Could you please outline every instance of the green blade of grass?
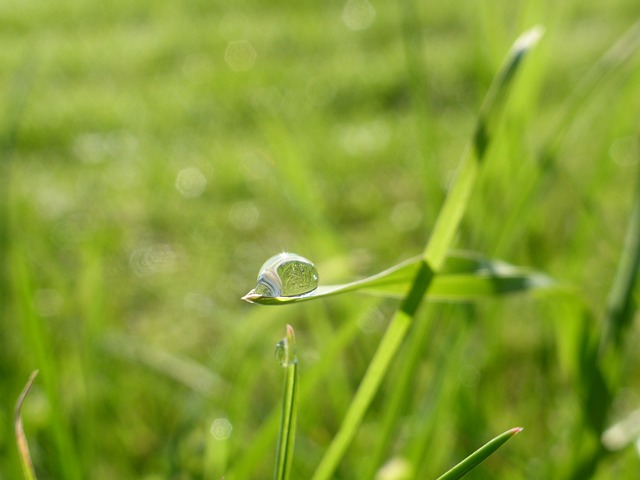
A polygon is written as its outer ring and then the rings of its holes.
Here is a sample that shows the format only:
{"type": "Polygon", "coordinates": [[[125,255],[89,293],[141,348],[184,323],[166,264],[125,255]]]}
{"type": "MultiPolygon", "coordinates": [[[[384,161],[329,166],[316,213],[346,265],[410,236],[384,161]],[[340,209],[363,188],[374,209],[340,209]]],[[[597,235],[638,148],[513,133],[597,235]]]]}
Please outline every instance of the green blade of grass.
{"type": "Polygon", "coordinates": [[[515,43],[509,54],[503,67],[492,84],[482,106],[472,143],[464,157],[457,177],[439,215],[433,232],[426,247],[411,288],[391,321],[369,366],[339,430],[326,452],[313,476],[313,480],[327,480],[331,477],[344,455],[356,432],[412,322],[414,316],[437,271],[443,266],[447,252],[451,247],[460,222],[490,143],[493,137],[514,76],[525,55],[537,42],[542,32],[540,28],[534,28],[521,36],[515,43]]]}
{"type": "Polygon", "coordinates": [[[29,451],[28,445],[24,431],[21,416],[21,410],[25,399],[29,392],[38,373],[38,370],[34,370],[31,374],[27,382],[16,403],[14,417],[14,425],[16,440],[24,477],[27,480],[36,480],[36,476],[29,451]]]}
{"type": "Polygon", "coordinates": [[[495,134],[512,81],[521,64],[522,60],[528,52],[538,41],[542,34],[542,27],[535,27],[519,37],[514,44],[501,70],[493,81],[481,107],[472,142],[462,160],[457,177],[453,186],[437,218],[435,226],[424,253],[425,260],[436,270],[440,268],[452,243],[480,169],[481,164],[485,157],[487,149],[495,134]]]}
{"type": "Polygon", "coordinates": [[[634,293],[640,267],[640,163],[637,174],[637,183],[623,251],[612,287],[609,294],[607,309],[605,328],[600,347],[602,353],[611,342],[619,350],[621,347],[624,329],[631,323],[637,306],[634,301],[634,293]]]}
{"type": "Polygon", "coordinates": [[[29,346],[34,363],[39,366],[43,387],[51,406],[51,432],[53,436],[53,443],[57,449],[58,461],[65,478],[76,480],[82,478],[81,472],[82,468],[68,423],[61,405],[62,401],[60,392],[56,384],[57,374],[59,367],[54,351],[53,340],[43,320],[37,313],[31,300],[34,294],[33,273],[27,263],[25,248],[17,243],[11,250],[11,266],[14,272],[14,291],[20,302],[20,313],[24,327],[25,340],[29,346]]]}
{"type": "Polygon", "coordinates": [[[516,434],[522,431],[522,428],[513,428],[496,437],[484,445],[480,448],[437,479],[438,480],[456,480],[461,478],[474,468],[481,463],[511,438],[516,434]]]}
{"type": "MultiPolygon", "coordinates": [[[[449,252],[441,271],[434,278],[428,294],[431,300],[458,301],[465,301],[488,296],[525,291],[536,288],[544,288],[553,285],[551,279],[539,273],[495,260],[490,260],[477,253],[467,252],[449,252]]],[[[252,290],[243,299],[249,302],[264,305],[280,305],[302,302],[349,292],[359,291],[389,297],[404,297],[410,289],[418,268],[423,259],[419,255],[377,274],[351,283],[321,286],[309,294],[293,297],[270,297],[257,294],[252,290]]]]}
{"type": "MultiPolygon", "coordinates": [[[[567,149],[569,143],[567,139],[568,133],[578,122],[583,121],[583,111],[600,96],[607,93],[606,84],[620,75],[637,57],[637,53],[640,48],[640,22],[635,22],[602,56],[582,77],[567,100],[563,103],[557,116],[552,122],[536,158],[538,168],[528,176],[518,188],[518,195],[512,206],[510,216],[506,219],[502,230],[502,234],[495,251],[504,251],[509,239],[519,238],[517,231],[527,224],[520,221],[527,216],[527,211],[544,189],[544,180],[563,172],[558,164],[558,156],[561,149],[567,149]]],[[[564,174],[574,189],[579,193],[584,205],[589,205],[589,196],[570,175],[564,174]]]]}
{"type": "MultiPolygon", "coordinates": [[[[335,335],[330,342],[325,343],[319,353],[319,357],[325,360],[311,365],[305,375],[305,380],[300,387],[298,404],[304,404],[312,399],[316,392],[317,385],[330,374],[341,354],[354,340],[361,331],[359,326],[362,320],[368,313],[355,315],[341,323],[335,335]]],[[[228,474],[228,478],[251,478],[251,473],[272,447],[273,439],[276,435],[280,414],[279,409],[274,409],[268,419],[264,421],[259,431],[242,453],[242,457],[228,474]]]]}
{"type": "Polygon", "coordinates": [[[282,365],[285,369],[285,386],[284,390],[281,416],[280,431],[276,461],[275,480],[286,480],[290,478],[291,468],[295,443],[296,414],[297,410],[298,372],[298,363],[295,348],[295,338],[293,328],[287,324],[287,333],[281,344],[282,346],[282,365]]]}

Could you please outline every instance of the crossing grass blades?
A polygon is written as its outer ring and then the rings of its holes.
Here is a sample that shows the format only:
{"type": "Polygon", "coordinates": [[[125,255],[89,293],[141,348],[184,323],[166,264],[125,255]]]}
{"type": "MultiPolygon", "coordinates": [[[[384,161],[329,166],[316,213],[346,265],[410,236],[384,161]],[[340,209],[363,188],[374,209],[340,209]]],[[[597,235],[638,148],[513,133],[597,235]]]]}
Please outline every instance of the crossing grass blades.
{"type": "MultiPolygon", "coordinates": [[[[260,271],[257,286],[242,299],[257,304],[280,305],[321,299],[328,296],[350,292],[365,292],[402,299],[384,335],[338,431],[313,475],[313,480],[331,480],[362,422],[363,418],[404,339],[424,298],[432,301],[480,298],[484,296],[553,287],[553,282],[543,275],[503,263],[486,259],[482,255],[450,251],[474,186],[487,158],[488,149],[493,139],[512,85],[524,59],[542,35],[542,29],[536,26],[519,37],[508,54],[501,69],[493,81],[481,107],[473,137],[462,159],[455,179],[422,254],[371,277],[342,285],[322,286],[314,263],[296,254],[279,254],[268,260],[260,271]]],[[[283,402],[283,409],[275,479],[282,480],[290,478],[290,467],[293,456],[293,430],[295,426],[297,361],[287,361],[282,364],[287,369],[283,402]]],[[[513,428],[499,435],[440,477],[447,480],[460,478],[484,460],[522,429],[513,428]]],[[[287,327],[287,336],[282,344],[286,358],[293,343],[293,328],[287,327]]]]}

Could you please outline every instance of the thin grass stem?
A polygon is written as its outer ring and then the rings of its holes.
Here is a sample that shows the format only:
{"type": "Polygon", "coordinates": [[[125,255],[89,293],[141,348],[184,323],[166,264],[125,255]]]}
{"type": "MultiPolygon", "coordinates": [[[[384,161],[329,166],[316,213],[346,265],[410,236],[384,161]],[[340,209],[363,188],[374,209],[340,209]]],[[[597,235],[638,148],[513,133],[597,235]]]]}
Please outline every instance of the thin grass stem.
{"type": "Polygon", "coordinates": [[[31,374],[27,382],[16,403],[14,417],[14,425],[16,440],[24,477],[27,480],[35,480],[37,479],[31,458],[27,441],[24,431],[21,416],[21,412],[22,406],[29,392],[38,373],[38,370],[34,370],[31,374]]]}
{"type": "Polygon", "coordinates": [[[295,350],[295,338],[293,328],[287,324],[287,332],[285,337],[279,345],[281,349],[279,352],[282,356],[281,360],[282,365],[285,369],[285,384],[284,388],[280,429],[276,461],[275,480],[287,480],[290,478],[295,442],[296,417],[298,396],[298,362],[295,350]]]}

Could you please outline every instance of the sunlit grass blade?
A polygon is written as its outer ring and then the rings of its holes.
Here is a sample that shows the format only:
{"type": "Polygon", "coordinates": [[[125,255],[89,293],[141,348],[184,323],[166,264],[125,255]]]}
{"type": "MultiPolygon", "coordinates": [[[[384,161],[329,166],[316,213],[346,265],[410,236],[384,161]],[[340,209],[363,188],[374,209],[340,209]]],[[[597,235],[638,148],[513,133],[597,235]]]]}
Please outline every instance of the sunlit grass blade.
{"type": "MultiPolygon", "coordinates": [[[[478,253],[457,251],[449,253],[441,270],[435,277],[428,293],[430,300],[451,301],[466,301],[488,296],[527,291],[536,288],[547,288],[553,285],[552,280],[544,275],[524,268],[514,266],[502,261],[488,259],[478,253]]],[[[344,293],[357,291],[395,298],[402,298],[408,293],[423,258],[418,256],[409,259],[380,273],[354,282],[337,285],[320,285],[315,291],[305,295],[289,297],[272,297],[256,294],[253,290],[243,297],[246,301],[264,305],[282,305],[303,302],[344,293]]]]}
{"type": "Polygon", "coordinates": [[[456,480],[461,478],[474,468],[480,464],[500,447],[516,434],[522,431],[522,428],[513,428],[494,438],[455,466],[437,479],[438,480],[456,480]]]}
{"type": "Polygon", "coordinates": [[[472,141],[460,164],[457,176],[440,212],[424,253],[425,259],[434,270],[439,270],[443,263],[447,252],[451,247],[460,222],[480,170],[480,166],[486,155],[487,150],[495,135],[507,96],[514,77],[527,53],[536,45],[543,32],[542,27],[536,27],[522,34],[514,44],[501,70],[493,81],[481,107],[472,141]]]}
{"type": "Polygon", "coordinates": [[[16,403],[14,417],[14,425],[16,440],[24,477],[27,480],[34,480],[37,478],[33,466],[26,437],[24,431],[21,416],[21,410],[25,399],[29,392],[38,373],[36,369],[30,376],[16,403]]]}
{"type": "Polygon", "coordinates": [[[279,439],[276,462],[275,480],[286,480],[290,478],[291,468],[295,443],[295,437],[297,402],[298,380],[298,362],[297,358],[294,331],[290,325],[287,325],[287,330],[285,338],[278,345],[278,355],[282,365],[285,369],[285,385],[283,397],[279,439]]]}
{"type": "Polygon", "coordinates": [[[524,56],[537,42],[542,32],[541,28],[535,28],[523,34],[515,43],[501,70],[492,84],[482,106],[472,143],[462,161],[458,174],[441,210],[432,234],[424,251],[423,260],[419,263],[412,286],[389,325],[357,391],[340,428],[321,461],[312,480],[329,480],[342,459],[392,362],[435,275],[441,268],[445,262],[447,252],[451,247],[460,222],[479,173],[489,145],[495,133],[506,98],[516,72],[524,56]]]}

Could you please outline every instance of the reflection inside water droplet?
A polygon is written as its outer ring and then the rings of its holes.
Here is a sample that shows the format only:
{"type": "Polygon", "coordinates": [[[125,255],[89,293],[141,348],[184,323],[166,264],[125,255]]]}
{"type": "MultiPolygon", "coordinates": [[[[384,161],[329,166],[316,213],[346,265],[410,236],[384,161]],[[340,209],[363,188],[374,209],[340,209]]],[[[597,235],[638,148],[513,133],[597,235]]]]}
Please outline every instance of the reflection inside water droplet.
{"type": "Polygon", "coordinates": [[[314,264],[305,258],[295,254],[289,253],[282,253],[272,257],[265,262],[259,272],[256,286],[253,293],[266,297],[290,297],[303,295],[313,292],[318,286],[318,274],[317,269],[314,264]]]}

